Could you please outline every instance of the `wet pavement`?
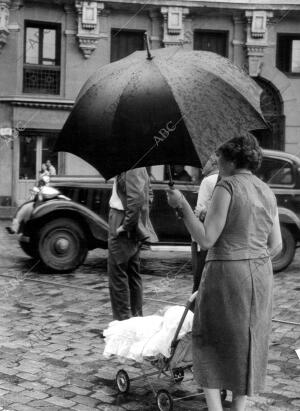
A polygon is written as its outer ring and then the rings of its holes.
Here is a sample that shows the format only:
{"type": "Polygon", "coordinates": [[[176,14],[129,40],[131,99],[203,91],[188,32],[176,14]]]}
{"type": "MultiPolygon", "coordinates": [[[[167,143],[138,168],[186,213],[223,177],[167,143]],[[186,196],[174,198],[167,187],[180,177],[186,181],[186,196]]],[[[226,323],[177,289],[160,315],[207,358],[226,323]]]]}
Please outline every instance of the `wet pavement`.
{"type": "MultiPolygon", "coordinates": [[[[40,267],[24,254],[13,237],[7,235],[4,229],[6,222],[0,221],[0,410],[30,411],[35,410],[76,410],[80,411],[99,410],[113,411],[134,410],[149,411],[157,409],[153,392],[165,387],[172,392],[174,399],[200,392],[192,379],[192,374],[187,372],[182,384],[171,385],[167,379],[150,377],[132,382],[130,393],[126,395],[118,394],[114,382],[117,370],[125,367],[130,377],[143,374],[137,364],[119,364],[117,360],[103,359],[104,340],[100,338],[99,330],[104,329],[111,320],[106,271],[106,251],[96,250],[90,253],[84,265],[71,274],[59,275],[40,273],[40,267]]],[[[286,271],[275,275],[274,314],[266,390],[259,396],[251,398],[247,410],[287,411],[300,409],[300,362],[294,349],[300,348],[300,326],[289,322],[300,323],[300,250],[298,249],[294,262],[286,271]]],[[[152,314],[168,304],[183,304],[189,296],[192,282],[190,256],[187,252],[147,252],[143,253],[142,268],[145,293],[145,314],[152,314]]],[[[202,396],[174,402],[174,410],[188,411],[206,409],[202,396]]],[[[228,400],[223,409],[230,406],[228,400]]]]}

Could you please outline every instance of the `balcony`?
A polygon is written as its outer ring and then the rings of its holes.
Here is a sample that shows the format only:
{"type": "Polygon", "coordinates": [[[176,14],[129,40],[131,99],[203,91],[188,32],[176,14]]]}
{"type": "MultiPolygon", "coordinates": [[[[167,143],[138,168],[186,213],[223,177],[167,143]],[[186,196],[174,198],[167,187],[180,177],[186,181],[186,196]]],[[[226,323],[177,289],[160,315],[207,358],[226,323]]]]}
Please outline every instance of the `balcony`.
{"type": "Polygon", "coordinates": [[[23,71],[23,92],[26,93],[43,94],[60,95],[60,66],[33,65],[25,64],[23,71]]]}

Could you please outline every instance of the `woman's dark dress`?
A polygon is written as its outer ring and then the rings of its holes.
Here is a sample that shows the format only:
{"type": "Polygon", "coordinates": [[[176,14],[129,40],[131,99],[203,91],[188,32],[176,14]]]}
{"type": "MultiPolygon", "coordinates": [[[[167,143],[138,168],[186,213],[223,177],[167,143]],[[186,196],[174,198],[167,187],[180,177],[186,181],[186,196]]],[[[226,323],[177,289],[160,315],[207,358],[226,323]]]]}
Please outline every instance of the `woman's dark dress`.
{"type": "Polygon", "coordinates": [[[267,240],[271,231],[276,211],[276,199],[269,187],[255,176],[247,172],[224,178],[216,185],[225,188],[232,195],[226,223],[221,235],[213,247],[209,250],[196,302],[193,330],[193,353],[194,377],[202,387],[211,388],[228,389],[240,395],[252,395],[263,388],[267,365],[268,341],[271,328],[273,271],[267,249],[267,240]]]}

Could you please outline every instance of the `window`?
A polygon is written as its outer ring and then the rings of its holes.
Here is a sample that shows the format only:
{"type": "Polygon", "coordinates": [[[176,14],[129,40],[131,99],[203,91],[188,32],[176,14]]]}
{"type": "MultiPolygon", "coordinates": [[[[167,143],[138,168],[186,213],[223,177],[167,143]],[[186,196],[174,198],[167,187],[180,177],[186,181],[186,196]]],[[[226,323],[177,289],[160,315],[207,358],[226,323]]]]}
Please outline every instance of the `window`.
{"type": "Polygon", "coordinates": [[[23,90],[25,93],[52,94],[60,94],[60,42],[61,34],[60,25],[56,24],[48,24],[32,22],[25,22],[24,61],[23,86],[23,90]]]}
{"type": "Polygon", "coordinates": [[[144,35],[145,31],[113,29],[111,32],[111,62],[113,62],[123,58],[134,52],[138,50],[144,50],[144,35]]]}
{"type": "Polygon", "coordinates": [[[265,182],[271,185],[282,186],[289,185],[293,185],[294,181],[293,174],[293,169],[292,164],[288,161],[283,160],[274,158],[264,158],[261,166],[257,173],[258,177],[262,179],[265,182]]]}
{"type": "Polygon", "coordinates": [[[291,34],[278,34],[277,41],[277,67],[283,72],[296,75],[300,75],[300,34],[295,35],[291,34]]]}
{"type": "Polygon", "coordinates": [[[20,136],[20,158],[19,179],[36,179],[36,138],[29,136],[20,136]]]}
{"type": "Polygon", "coordinates": [[[259,141],[260,145],[264,148],[284,151],[285,143],[285,117],[283,113],[283,105],[279,91],[268,81],[259,77],[254,80],[256,81],[263,91],[260,97],[260,101],[261,109],[265,119],[270,128],[261,130],[254,132],[259,141]]]}
{"type": "Polygon", "coordinates": [[[19,176],[20,179],[30,179],[34,180],[38,177],[38,173],[41,169],[41,164],[46,162],[49,159],[57,171],[58,169],[58,153],[53,153],[52,150],[58,133],[33,130],[27,130],[20,134],[20,153],[19,176]]]}
{"type": "Polygon", "coordinates": [[[194,50],[201,50],[214,52],[222,56],[227,57],[228,53],[227,49],[228,39],[228,32],[224,31],[198,30],[194,32],[194,50]]]}

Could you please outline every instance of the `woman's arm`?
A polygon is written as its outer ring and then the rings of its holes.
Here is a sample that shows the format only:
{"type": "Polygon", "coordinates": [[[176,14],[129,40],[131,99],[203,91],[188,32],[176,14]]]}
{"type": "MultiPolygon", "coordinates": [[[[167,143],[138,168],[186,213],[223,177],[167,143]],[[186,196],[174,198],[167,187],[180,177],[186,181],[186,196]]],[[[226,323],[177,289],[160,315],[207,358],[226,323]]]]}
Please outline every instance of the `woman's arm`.
{"type": "Polygon", "coordinates": [[[189,204],[183,196],[178,190],[168,190],[169,204],[174,208],[178,207],[182,209],[184,222],[193,239],[199,244],[201,248],[206,249],[211,248],[215,243],[219,237],[225,225],[231,198],[231,196],[225,188],[221,187],[216,187],[212,199],[204,224],[198,220],[198,219],[194,214],[189,204]]]}
{"type": "Polygon", "coordinates": [[[271,258],[275,257],[282,249],[282,240],[280,226],[278,213],[278,209],[277,209],[273,224],[273,227],[268,239],[268,243],[269,253],[271,258]]]}

